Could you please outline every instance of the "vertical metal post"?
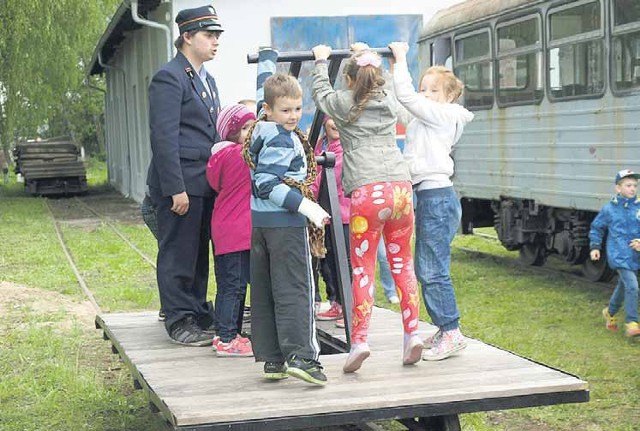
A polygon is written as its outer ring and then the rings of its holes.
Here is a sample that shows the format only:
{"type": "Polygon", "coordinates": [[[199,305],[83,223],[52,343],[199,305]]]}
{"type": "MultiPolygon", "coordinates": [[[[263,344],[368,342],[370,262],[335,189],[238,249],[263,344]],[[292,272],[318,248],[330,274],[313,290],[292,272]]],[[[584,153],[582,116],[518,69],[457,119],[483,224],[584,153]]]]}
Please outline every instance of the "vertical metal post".
{"type": "Polygon", "coordinates": [[[337,185],[334,168],[335,164],[335,154],[330,152],[324,152],[319,161],[323,168],[318,200],[320,205],[331,215],[331,224],[327,227],[331,230],[332,236],[332,245],[334,252],[334,263],[337,270],[336,278],[338,285],[339,294],[342,304],[343,314],[345,325],[345,332],[347,348],[350,349],[352,308],[351,270],[349,267],[348,255],[349,251],[346,245],[340,210],[337,185]]]}

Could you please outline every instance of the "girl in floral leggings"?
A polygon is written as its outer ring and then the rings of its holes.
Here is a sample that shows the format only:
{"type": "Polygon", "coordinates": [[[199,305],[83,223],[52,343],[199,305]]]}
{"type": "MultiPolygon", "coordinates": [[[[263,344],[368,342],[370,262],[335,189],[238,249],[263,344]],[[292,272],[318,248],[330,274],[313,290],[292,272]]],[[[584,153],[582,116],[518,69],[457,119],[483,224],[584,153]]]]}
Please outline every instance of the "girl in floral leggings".
{"type": "Polygon", "coordinates": [[[343,187],[346,194],[351,196],[350,226],[350,250],[353,273],[352,287],[353,301],[351,349],[343,368],[344,372],[355,372],[370,355],[367,335],[374,299],[376,253],[380,237],[384,236],[387,254],[400,300],[404,330],[403,365],[414,364],[420,360],[423,347],[423,343],[418,335],[419,297],[412,259],[411,240],[414,224],[411,182],[408,167],[396,144],[396,100],[390,87],[386,86],[381,67],[381,58],[364,44],[359,43],[352,46],[354,53],[344,67],[347,91],[334,91],[328,76],[327,60],[331,52],[331,47],[320,45],[313,48],[316,63],[313,73],[312,95],[318,108],[333,118],[340,133],[343,149],[343,187]]]}

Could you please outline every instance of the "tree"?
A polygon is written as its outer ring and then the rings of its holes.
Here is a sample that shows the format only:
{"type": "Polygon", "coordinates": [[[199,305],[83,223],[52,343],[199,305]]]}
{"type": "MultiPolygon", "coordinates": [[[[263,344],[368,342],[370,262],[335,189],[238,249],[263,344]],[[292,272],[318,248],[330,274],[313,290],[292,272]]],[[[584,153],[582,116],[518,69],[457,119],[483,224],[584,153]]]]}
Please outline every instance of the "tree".
{"type": "MultiPolygon", "coordinates": [[[[0,92],[0,147],[5,147],[17,137],[30,137],[38,135],[68,134],[85,137],[95,134],[95,120],[102,115],[102,93],[90,91],[83,83],[94,48],[120,0],[0,0],[0,92]],[[93,128],[93,133],[87,130],[93,128]]],[[[93,85],[104,86],[101,81],[94,78],[93,85]]]]}

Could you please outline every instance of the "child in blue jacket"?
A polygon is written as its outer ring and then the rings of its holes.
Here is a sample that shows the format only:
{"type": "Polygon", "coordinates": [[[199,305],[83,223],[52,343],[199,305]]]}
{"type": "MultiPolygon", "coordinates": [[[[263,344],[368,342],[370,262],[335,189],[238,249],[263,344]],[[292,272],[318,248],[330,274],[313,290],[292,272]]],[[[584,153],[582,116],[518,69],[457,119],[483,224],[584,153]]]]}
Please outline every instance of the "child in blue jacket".
{"type": "Polygon", "coordinates": [[[638,323],[638,284],[637,273],[640,268],[640,200],[636,193],[640,175],[630,170],[623,170],[618,172],[615,178],[616,195],[601,210],[591,225],[589,236],[590,240],[590,256],[593,261],[599,260],[605,233],[607,234],[606,247],[607,261],[610,267],[618,273],[619,279],[608,306],[602,311],[608,331],[617,331],[618,327],[614,316],[625,302],[625,319],[627,336],[632,337],[640,336],[640,327],[638,323]]]}

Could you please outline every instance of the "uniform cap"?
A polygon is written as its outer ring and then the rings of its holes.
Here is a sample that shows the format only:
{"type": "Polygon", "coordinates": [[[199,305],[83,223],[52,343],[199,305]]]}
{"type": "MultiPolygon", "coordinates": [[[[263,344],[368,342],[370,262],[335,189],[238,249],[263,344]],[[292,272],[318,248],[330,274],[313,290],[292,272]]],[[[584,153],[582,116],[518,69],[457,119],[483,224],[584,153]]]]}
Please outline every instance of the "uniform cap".
{"type": "Polygon", "coordinates": [[[638,174],[631,170],[627,169],[619,171],[616,175],[615,180],[615,184],[618,184],[623,178],[632,177],[630,178],[640,179],[640,174],[638,174]]]}
{"type": "Polygon", "coordinates": [[[245,105],[239,104],[233,104],[227,106],[220,111],[217,118],[216,128],[220,136],[224,140],[228,140],[229,137],[237,134],[248,121],[252,120],[256,120],[256,114],[249,110],[245,105]]]}
{"type": "Polygon", "coordinates": [[[212,6],[203,6],[201,7],[181,10],[176,16],[175,21],[179,28],[179,33],[182,34],[185,32],[193,30],[220,31],[219,32],[224,31],[221,25],[214,7],[212,6]]]}

